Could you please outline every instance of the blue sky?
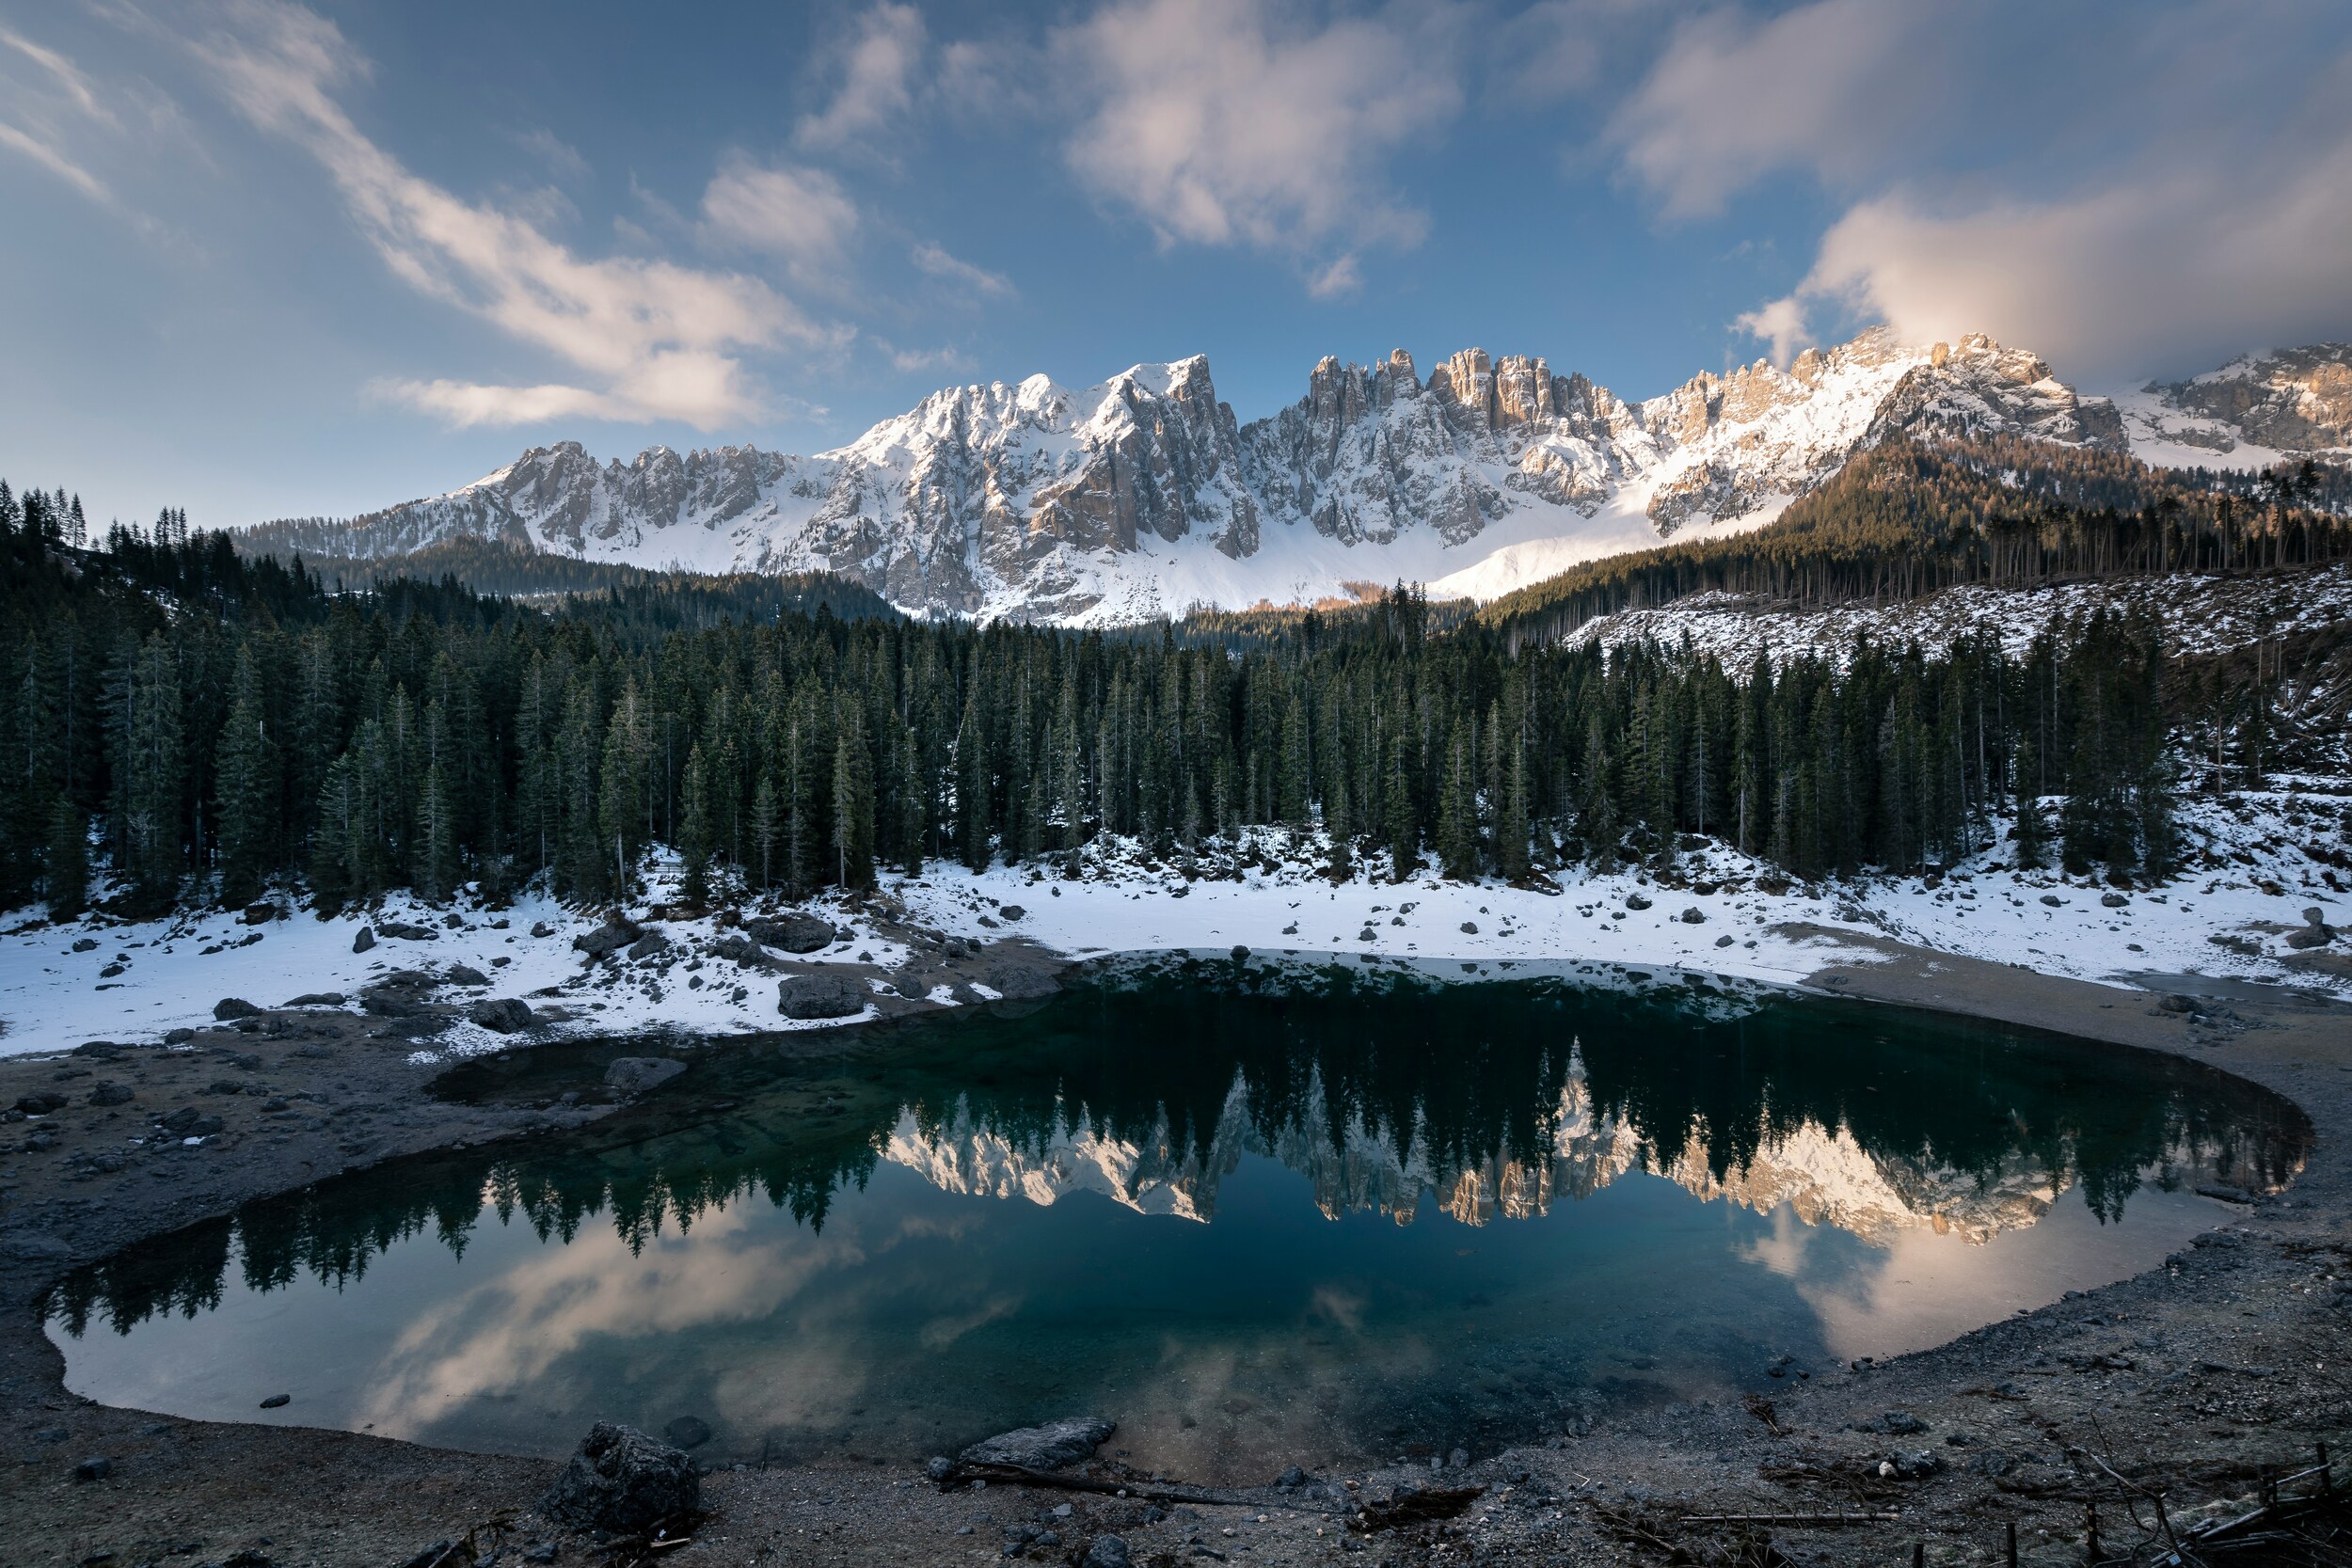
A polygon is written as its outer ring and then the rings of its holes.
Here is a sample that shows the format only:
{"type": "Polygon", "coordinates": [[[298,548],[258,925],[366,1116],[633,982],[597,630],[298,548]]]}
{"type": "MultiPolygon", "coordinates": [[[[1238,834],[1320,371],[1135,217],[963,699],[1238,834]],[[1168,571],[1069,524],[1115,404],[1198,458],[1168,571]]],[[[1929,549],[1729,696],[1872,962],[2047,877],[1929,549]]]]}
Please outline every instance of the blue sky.
{"type": "Polygon", "coordinates": [[[2314,4],[1677,5],[1664,0],[1418,0],[1375,7],[1301,0],[1071,0],[1039,7],[282,0],[0,0],[0,475],[78,491],[101,519],[184,504],[199,525],[359,510],[463,483],[532,444],[571,436],[601,455],[734,441],[807,452],[838,443],[945,383],[1047,375],[1081,387],[1135,362],[1201,353],[1244,420],[1298,397],[1314,359],[1410,350],[1423,368],[1460,346],[1538,354],[1632,396],[1885,320],[1920,341],[1979,328],[2040,350],[2062,374],[2096,387],[2202,369],[2243,349],[2352,335],[2352,7],[2314,4]]]}

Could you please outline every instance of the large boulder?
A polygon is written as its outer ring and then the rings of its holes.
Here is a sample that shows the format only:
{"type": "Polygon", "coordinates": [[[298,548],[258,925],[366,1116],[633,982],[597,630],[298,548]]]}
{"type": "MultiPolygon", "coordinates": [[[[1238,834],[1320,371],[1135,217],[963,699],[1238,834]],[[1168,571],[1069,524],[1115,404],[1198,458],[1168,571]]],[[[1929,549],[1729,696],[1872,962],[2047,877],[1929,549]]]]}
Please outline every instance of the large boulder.
{"type": "Polygon", "coordinates": [[[225,1022],[260,1015],[263,1010],[248,1001],[240,998],[227,997],[216,1002],[213,1014],[216,1021],[225,1022]]]}
{"type": "Polygon", "coordinates": [[[637,1430],[601,1421],[592,1429],[551,1488],[539,1500],[538,1511],[550,1521],[581,1528],[599,1528],[617,1534],[643,1534],[666,1522],[699,1513],[701,1500],[700,1479],[689,1455],[637,1430]]]}
{"type": "Polygon", "coordinates": [[[636,942],[644,933],[641,927],[617,913],[609,917],[603,926],[594,930],[575,937],[571,946],[593,958],[599,958],[612,952],[636,942]]]}
{"type": "Polygon", "coordinates": [[[827,920],[805,914],[788,913],[784,915],[753,919],[745,922],[744,928],[754,940],[765,946],[794,954],[803,954],[818,951],[831,944],[834,939],[834,927],[827,920]]]}
{"type": "Polygon", "coordinates": [[[827,1020],[858,1016],[866,1009],[869,997],[868,990],[857,976],[834,974],[818,972],[787,976],[779,984],[779,1011],[784,1017],[800,1021],[827,1020]]]}
{"type": "Polygon", "coordinates": [[[2325,922],[2323,910],[2315,906],[2302,911],[2306,924],[2304,927],[2290,934],[2285,940],[2288,947],[2298,950],[2307,950],[2328,945],[2337,934],[2325,922]]]}
{"type": "Polygon", "coordinates": [[[765,951],[759,942],[742,933],[727,933],[715,938],[709,948],[715,957],[730,960],[742,967],[772,970],[781,967],[780,962],[765,951]]]}
{"type": "Polygon", "coordinates": [[[1115,1423],[1096,1418],[1068,1418],[1036,1426],[1004,1433],[969,1447],[958,1458],[964,1465],[1009,1465],[1029,1469],[1050,1471],[1089,1457],[1115,1431],[1115,1423]]]}
{"type": "Polygon", "coordinates": [[[652,1088],[687,1070],[684,1063],[668,1058],[621,1057],[609,1064],[605,1076],[606,1084],[622,1094],[637,1094],[652,1088]]]}
{"type": "Polygon", "coordinates": [[[500,1034],[511,1034],[533,1027],[536,1019],[528,1005],[517,998],[499,998],[478,1001],[468,1009],[468,1018],[475,1024],[500,1034]]]}

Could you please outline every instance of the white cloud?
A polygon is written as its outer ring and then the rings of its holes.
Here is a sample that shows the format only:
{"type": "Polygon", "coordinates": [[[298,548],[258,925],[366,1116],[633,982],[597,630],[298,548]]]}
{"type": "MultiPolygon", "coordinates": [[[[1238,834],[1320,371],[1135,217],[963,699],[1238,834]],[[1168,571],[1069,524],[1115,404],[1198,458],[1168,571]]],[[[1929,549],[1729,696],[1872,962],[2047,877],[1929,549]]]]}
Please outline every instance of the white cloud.
{"type": "Polygon", "coordinates": [[[913,6],[884,3],[866,12],[836,52],[841,82],[827,108],[801,119],[795,133],[797,139],[809,146],[840,147],[869,137],[908,114],[912,106],[914,78],[922,60],[928,32],[922,16],[913,6]]]}
{"type": "Polygon", "coordinates": [[[1447,122],[1461,106],[1453,9],[1439,8],[1341,17],[1318,27],[1278,0],[1120,0],[1057,36],[1054,46],[1067,81],[1082,94],[1087,116],[1066,146],[1070,166],[1095,196],[1135,209],[1165,243],[1245,245],[1298,255],[1329,245],[1413,245],[1425,230],[1425,216],[1392,194],[1384,174],[1388,159],[1447,122]]]}
{"type": "Polygon", "coordinates": [[[367,69],[329,21],[281,0],[229,0],[189,45],[233,104],[256,126],[305,148],[326,169],[358,227],[397,277],[425,294],[473,313],[513,338],[553,354],[583,374],[589,386],[492,386],[444,381],[387,383],[385,389],[418,406],[464,423],[524,422],[571,414],[631,420],[675,419],[706,429],[755,414],[761,403],[738,356],[742,349],[828,336],[757,278],[637,259],[582,260],[517,215],[459,198],[412,173],[358,130],[335,99],[334,89],[367,69]]]}
{"type": "Polygon", "coordinates": [[[1678,27],[1655,67],[1610,121],[1626,167],[1671,217],[1700,215],[1774,173],[1797,172],[1846,200],[1797,290],[1742,315],[1737,325],[1785,356],[1806,339],[1808,319],[1837,314],[1882,318],[1914,342],[1983,331],[2042,354],[2072,378],[2194,371],[2242,350],[2352,333],[2352,53],[2341,9],[2200,0],[2159,6],[2044,8],[2010,0],[1967,7],[1884,7],[1859,0],[1817,0],[1760,21],[1738,9],[1711,12],[1678,27]]]}
{"type": "Polygon", "coordinates": [[[738,153],[724,160],[704,195],[702,206],[705,227],[721,242],[776,256],[803,280],[824,280],[837,273],[861,224],[857,209],[832,177],[817,169],[785,165],[763,166],[738,153]]]}
{"type": "Polygon", "coordinates": [[[1947,58],[1945,50],[1924,47],[1938,24],[1938,8],[1883,4],[1878,0],[1819,0],[1764,22],[1732,8],[1708,13],[1683,24],[1648,76],[1613,117],[1611,130],[1629,170],[1661,198],[1667,216],[1685,217],[1715,212],[1728,196],[1764,174],[1794,166],[1838,183],[1874,169],[1932,116],[1945,94],[1946,72],[1915,69],[1923,58],[1947,58]]]}
{"type": "MultiPolygon", "coordinates": [[[[1933,207],[1902,193],[1854,205],[1825,234],[1802,293],[1846,300],[1886,321],[1910,341],[1927,342],[1979,329],[2041,352],[2072,375],[2137,375],[2164,369],[2202,369],[2243,350],[2344,337],[2352,320],[2352,136],[2286,167],[2250,167],[2233,163],[2174,169],[2063,201],[1933,207]]],[[[1783,299],[1758,312],[1769,316],[1792,303],[1783,299]]]]}
{"type": "Polygon", "coordinates": [[[1735,322],[1736,328],[1749,336],[1771,343],[1772,360],[1785,369],[1809,339],[1808,315],[1801,299],[1791,294],[1740,315],[1735,322]]]}
{"type": "Polygon", "coordinates": [[[957,258],[933,242],[925,241],[914,245],[911,253],[912,262],[923,273],[964,287],[977,293],[1000,298],[1010,298],[1016,292],[1009,278],[957,258]]]}

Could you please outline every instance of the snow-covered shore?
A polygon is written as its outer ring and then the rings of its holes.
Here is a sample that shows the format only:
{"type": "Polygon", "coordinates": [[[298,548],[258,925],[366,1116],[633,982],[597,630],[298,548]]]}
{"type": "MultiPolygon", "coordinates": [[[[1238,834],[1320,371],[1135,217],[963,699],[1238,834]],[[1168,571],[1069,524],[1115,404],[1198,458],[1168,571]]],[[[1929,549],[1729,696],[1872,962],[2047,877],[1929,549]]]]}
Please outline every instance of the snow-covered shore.
{"type": "MultiPolygon", "coordinates": [[[[1341,954],[1492,976],[1502,963],[1685,970],[1774,985],[1796,984],[1832,959],[1853,962],[1858,949],[1824,933],[1843,930],[2074,978],[2118,983],[2189,974],[2352,992],[2343,969],[2307,963],[2284,942],[2314,907],[2328,925],[2352,927],[2352,897],[2323,846],[2342,842],[2342,798],[2284,788],[2182,805],[2188,869],[2160,887],[2125,889],[2003,865],[1999,845],[1940,876],[1788,885],[1768,866],[1717,844],[1680,856],[1674,871],[1571,869],[1531,886],[1450,882],[1429,872],[1391,882],[1375,862],[1336,886],[1321,871],[1320,847],[1271,832],[1251,836],[1245,855],[1203,852],[1189,870],[1124,844],[1090,847],[1077,878],[1045,867],[931,865],[920,879],[885,878],[878,899],[825,899],[813,907],[848,934],[800,962],[853,965],[870,987],[944,1005],[987,997],[986,982],[892,984],[927,967],[939,938],[977,943],[1017,936],[1075,959],[1136,951],[1249,949],[1263,956],[1341,954]]],[[[91,918],[54,925],[28,911],[0,932],[0,1055],[60,1050],[92,1039],[151,1040],[210,1022],[223,997],[274,1008],[302,996],[341,998],[320,1006],[357,1011],[362,989],[399,971],[474,970],[488,983],[450,987],[453,1001],[511,996],[561,1015],[542,1035],[672,1031],[703,1037],[818,1026],[779,1017],[774,977],[709,955],[718,919],[653,919],[674,878],[658,866],[632,914],[669,940],[660,955],[589,961],[571,943],[604,917],[534,894],[501,909],[425,907],[404,895],[323,920],[302,909],[258,927],[220,911],[133,924],[91,918]],[[372,949],[353,950],[363,925],[378,934],[372,949]],[[387,934],[389,926],[432,931],[430,940],[387,934]]],[[[436,1049],[460,1053],[511,1043],[510,1037],[463,1022],[438,1036],[436,1049]]]]}

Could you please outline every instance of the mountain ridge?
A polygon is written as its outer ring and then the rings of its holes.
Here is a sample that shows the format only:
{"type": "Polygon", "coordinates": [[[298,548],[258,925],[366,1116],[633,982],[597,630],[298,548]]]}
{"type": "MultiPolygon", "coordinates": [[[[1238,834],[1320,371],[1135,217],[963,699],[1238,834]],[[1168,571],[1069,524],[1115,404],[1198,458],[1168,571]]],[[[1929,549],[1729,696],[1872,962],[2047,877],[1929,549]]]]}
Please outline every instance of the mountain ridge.
{"type": "Polygon", "coordinates": [[[1076,391],[1041,376],[944,388],[843,446],[804,457],[732,445],[678,452],[662,444],[600,464],[577,441],[537,446],[473,483],[337,523],[305,520],[261,525],[247,546],[388,562],[452,539],[480,539],[588,560],[709,572],[834,572],[912,613],[1089,625],[1131,623],[1196,607],[1312,601],[1362,579],[1427,581],[1435,592],[1488,599],[1585,562],[1670,540],[1757,527],[1895,431],[1935,430],[2214,459],[2287,454],[2254,438],[2352,440],[2352,351],[2331,344],[2242,359],[2199,379],[2141,388],[2125,403],[2080,394],[2035,355],[1979,335],[1920,347],[1876,327],[1830,349],[1808,349],[1785,371],[1760,360],[1634,404],[1541,357],[1463,349],[1421,374],[1404,349],[1367,365],[1319,360],[1300,401],[1245,425],[1217,395],[1205,356],[1136,366],[1076,391]]]}

